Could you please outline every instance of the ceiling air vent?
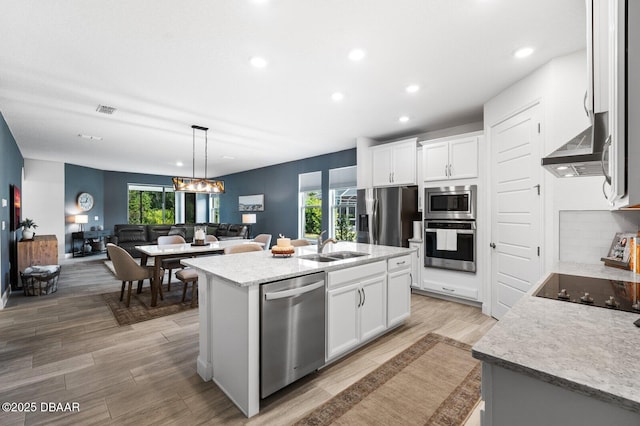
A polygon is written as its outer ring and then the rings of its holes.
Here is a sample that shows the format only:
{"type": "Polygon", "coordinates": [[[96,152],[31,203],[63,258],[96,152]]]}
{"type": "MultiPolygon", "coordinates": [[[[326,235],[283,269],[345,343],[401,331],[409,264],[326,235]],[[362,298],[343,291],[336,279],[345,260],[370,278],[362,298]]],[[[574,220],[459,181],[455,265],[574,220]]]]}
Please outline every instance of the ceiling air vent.
{"type": "Polygon", "coordinates": [[[108,106],[102,105],[98,105],[98,106],[96,110],[97,112],[106,114],[110,115],[114,113],[116,110],[116,108],[108,106]]]}

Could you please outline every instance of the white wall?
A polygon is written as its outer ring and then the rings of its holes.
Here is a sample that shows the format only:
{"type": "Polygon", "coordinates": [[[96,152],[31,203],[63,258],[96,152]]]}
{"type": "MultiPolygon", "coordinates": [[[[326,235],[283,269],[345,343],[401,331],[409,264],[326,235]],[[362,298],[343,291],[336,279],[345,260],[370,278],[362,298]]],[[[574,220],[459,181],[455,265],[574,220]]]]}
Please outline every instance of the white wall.
{"type": "Polygon", "coordinates": [[[58,259],[64,259],[65,241],[65,217],[64,210],[65,176],[64,163],[29,159],[24,160],[24,176],[22,184],[22,218],[32,218],[38,226],[35,234],[44,235],[56,235],[58,242],[58,259]]]}

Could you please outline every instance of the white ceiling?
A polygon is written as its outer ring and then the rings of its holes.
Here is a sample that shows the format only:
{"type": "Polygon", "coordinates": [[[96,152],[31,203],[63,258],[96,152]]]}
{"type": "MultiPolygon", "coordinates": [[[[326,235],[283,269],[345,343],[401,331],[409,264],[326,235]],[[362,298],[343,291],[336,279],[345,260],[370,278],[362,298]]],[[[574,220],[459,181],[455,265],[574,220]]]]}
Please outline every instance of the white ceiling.
{"type": "MultiPolygon", "coordinates": [[[[554,57],[585,48],[585,0],[246,0],[133,0],[107,1],[83,0],[0,0],[0,108],[24,157],[76,164],[100,169],[168,175],[192,175],[192,124],[209,127],[209,176],[217,176],[355,147],[356,136],[389,139],[481,120],[483,103],[554,57]],[[512,52],[526,45],[536,49],[527,59],[515,59],[512,52]],[[270,64],[262,70],[249,65],[249,57],[264,56],[270,64]],[[366,50],[365,59],[355,63],[346,57],[356,47],[366,50]],[[112,116],[95,112],[99,104],[118,108],[112,116]],[[338,104],[330,99],[334,91],[344,92],[345,99],[338,104]],[[421,89],[413,95],[404,91],[408,84],[419,84],[421,89]],[[101,141],[82,139],[79,134],[102,137],[101,141]],[[402,114],[412,118],[406,123],[397,122],[402,114]]],[[[204,160],[196,161],[196,176],[203,176],[204,160]]],[[[202,132],[198,132],[198,155],[203,155],[202,132]]]]}

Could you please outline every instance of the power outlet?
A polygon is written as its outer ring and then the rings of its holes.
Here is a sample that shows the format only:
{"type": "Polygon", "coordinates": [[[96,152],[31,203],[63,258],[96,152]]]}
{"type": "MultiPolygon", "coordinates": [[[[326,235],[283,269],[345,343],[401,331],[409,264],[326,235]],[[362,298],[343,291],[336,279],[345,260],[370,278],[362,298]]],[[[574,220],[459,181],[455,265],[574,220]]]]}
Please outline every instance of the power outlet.
{"type": "Polygon", "coordinates": [[[2,199],[2,207],[7,207],[8,204],[7,199],[2,199]]]}

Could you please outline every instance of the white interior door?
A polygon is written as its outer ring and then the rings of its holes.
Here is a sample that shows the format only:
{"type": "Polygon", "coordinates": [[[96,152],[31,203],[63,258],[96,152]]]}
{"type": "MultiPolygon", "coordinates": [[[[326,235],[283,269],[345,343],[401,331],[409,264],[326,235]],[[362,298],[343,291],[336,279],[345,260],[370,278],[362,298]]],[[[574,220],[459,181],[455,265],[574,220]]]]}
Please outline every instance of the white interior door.
{"type": "Polygon", "coordinates": [[[492,221],[492,269],[491,274],[492,316],[500,319],[530,287],[538,281],[540,276],[541,204],[539,181],[541,172],[540,157],[542,140],[540,130],[541,105],[537,104],[491,127],[492,197],[491,217],[492,221]]]}

